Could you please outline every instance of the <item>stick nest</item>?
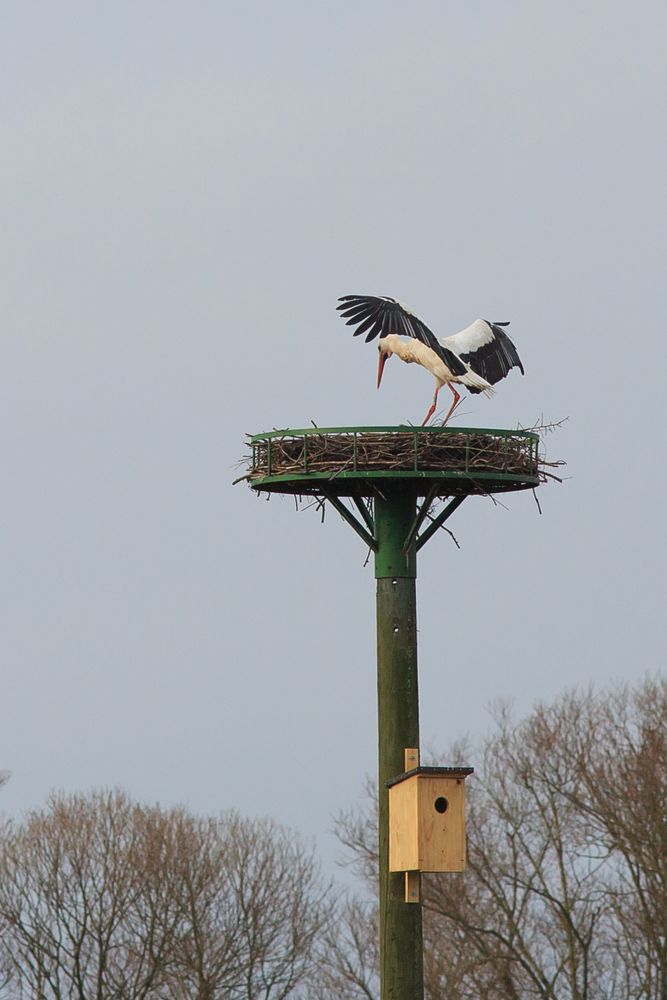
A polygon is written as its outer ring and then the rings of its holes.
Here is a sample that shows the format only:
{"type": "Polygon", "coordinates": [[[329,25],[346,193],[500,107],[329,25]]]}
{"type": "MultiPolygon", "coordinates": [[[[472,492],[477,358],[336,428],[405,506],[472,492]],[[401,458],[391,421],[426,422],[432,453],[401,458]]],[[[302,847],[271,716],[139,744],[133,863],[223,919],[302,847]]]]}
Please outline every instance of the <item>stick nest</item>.
{"type": "Polygon", "coordinates": [[[260,480],[279,476],[283,479],[275,488],[281,492],[321,493],[322,477],[339,493],[368,493],[361,486],[367,474],[366,486],[373,481],[373,474],[378,472],[377,485],[393,473],[413,475],[431,483],[439,478],[432,473],[443,473],[443,493],[493,492],[506,489],[530,488],[555,476],[547,470],[562,463],[549,463],[540,455],[534,435],[468,431],[459,433],[440,433],[405,428],[406,430],[304,433],[286,431],[284,436],[268,438],[255,437],[250,443],[252,453],[248,459],[248,472],[241,478],[263,490],[271,487],[260,480]],[[299,477],[292,489],[283,477],[299,477]],[[311,485],[304,481],[302,476],[314,476],[311,485]]]}

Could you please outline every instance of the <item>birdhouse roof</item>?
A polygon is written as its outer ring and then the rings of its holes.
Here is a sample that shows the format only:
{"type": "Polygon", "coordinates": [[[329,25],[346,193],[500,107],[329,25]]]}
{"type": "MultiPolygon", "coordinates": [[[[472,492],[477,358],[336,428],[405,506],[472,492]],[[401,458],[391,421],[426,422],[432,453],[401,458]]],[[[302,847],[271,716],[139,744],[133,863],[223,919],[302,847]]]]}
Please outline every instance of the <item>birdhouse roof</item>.
{"type": "Polygon", "coordinates": [[[431,767],[419,766],[386,781],[385,786],[389,788],[415,776],[426,775],[424,776],[439,777],[464,778],[474,772],[474,768],[470,767],[431,767]]]}

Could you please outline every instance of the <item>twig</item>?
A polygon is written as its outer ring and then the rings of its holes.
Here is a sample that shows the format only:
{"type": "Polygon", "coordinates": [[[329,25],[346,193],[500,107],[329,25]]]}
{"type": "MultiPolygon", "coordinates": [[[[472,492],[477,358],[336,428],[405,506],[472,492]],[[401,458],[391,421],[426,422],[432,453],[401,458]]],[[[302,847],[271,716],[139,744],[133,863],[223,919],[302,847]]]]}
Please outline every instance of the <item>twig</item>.
{"type": "Polygon", "coordinates": [[[450,535],[456,546],[460,551],[461,547],[452,531],[444,525],[439,526],[444,530],[450,535]]]}
{"type": "MultiPolygon", "coordinates": [[[[452,531],[443,524],[439,526],[442,530],[444,530],[450,535],[456,546],[460,551],[461,547],[452,531]]],[[[433,522],[436,518],[429,513],[428,512],[426,516],[429,521],[433,522]]]]}

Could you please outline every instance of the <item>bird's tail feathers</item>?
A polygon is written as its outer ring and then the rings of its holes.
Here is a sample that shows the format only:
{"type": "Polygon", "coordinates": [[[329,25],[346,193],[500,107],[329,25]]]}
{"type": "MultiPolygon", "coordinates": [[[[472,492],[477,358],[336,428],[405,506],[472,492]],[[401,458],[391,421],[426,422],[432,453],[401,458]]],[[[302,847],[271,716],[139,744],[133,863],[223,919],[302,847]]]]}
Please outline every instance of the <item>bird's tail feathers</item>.
{"type": "Polygon", "coordinates": [[[491,384],[487,380],[476,374],[469,366],[467,371],[464,375],[460,376],[460,381],[468,388],[471,393],[482,393],[490,399],[495,393],[491,384]]]}

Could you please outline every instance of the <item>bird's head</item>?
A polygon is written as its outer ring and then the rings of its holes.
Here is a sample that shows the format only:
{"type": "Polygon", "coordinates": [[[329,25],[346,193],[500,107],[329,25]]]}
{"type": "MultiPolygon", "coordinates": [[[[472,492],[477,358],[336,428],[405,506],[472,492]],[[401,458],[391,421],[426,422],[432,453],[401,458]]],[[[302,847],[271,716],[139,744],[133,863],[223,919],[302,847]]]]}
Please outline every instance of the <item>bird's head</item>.
{"type": "Polygon", "coordinates": [[[378,349],[379,355],[377,379],[377,388],[380,388],[384,367],[387,360],[394,352],[392,348],[392,335],[387,335],[389,336],[380,339],[378,343],[378,349]]]}

